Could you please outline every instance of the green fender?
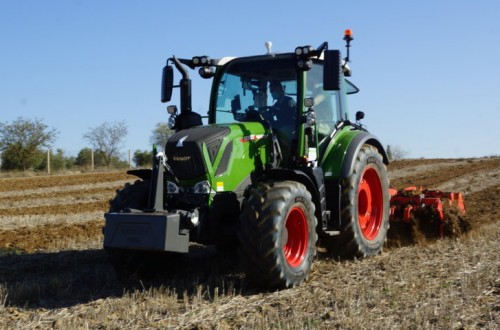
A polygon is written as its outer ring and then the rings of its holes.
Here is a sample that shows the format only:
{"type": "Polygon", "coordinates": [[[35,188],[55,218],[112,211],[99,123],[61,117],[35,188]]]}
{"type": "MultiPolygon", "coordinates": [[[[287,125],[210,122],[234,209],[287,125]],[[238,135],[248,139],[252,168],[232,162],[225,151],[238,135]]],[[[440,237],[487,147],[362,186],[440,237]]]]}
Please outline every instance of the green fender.
{"type": "Polygon", "coordinates": [[[368,144],[376,147],[382,156],[385,164],[389,163],[386,152],[378,139],[373,135],[365,131],[359,130],[354,130],[350,127],[345,127],[334,136],[321,158],[320,165],[322,167],[326,180],[334,179],[335,180],[340,180],[349,176],[352,171],[353,166],[356,156],[363,145],[368,144]]]}
{"type": "Polygon", "coordinates": [[[376,147],[382,156],[385,164],[388,165],[388,157],[382,145],[375,136],[365,131],[354,129],[350,126],[346,126],[335,134],[321,158],[320,165],[324,172],[326,196],[326,209],[331,213],[326,227],[330,230],[340,230],[341,226],[340,214],[342,189],[341,182],[351,175],[356,158],[359,151],[364,144],[368,144],[376,147]]]}

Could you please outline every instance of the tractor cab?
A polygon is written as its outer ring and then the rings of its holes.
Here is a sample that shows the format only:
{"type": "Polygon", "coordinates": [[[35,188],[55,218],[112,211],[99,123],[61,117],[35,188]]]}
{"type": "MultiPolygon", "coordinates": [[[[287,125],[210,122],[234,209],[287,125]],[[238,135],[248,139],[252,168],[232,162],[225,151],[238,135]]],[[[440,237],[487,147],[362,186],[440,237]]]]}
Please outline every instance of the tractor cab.
{"type": "MultiPolygon", "coordinates": [[[[195,57],[189,60],[173,58],[169,59],[184,76],[179,85],[181,89],[181,110],[179,115],[176,108],[169,107],[171,127],[180,130],[201,124],[201,120],[197,120],[190,108],[190,82],[182,63],[193,69],[199,67],[199,74],[204,78],[213,78],[208,119],[209,125],[223,125],[232,123],[259,122],[277,139],[281,161],[278,163],[280,167],[303,166],[318,161],[324,152],[338,125],[348,119],[344,94],[349,91],[358,90],[355,86],[343,79],[343,75],[348,73],[347,58],[342,61],[339,50],[328,50],[326,41],[315,50],[310,46],[299,47],[292,53],[275,54],[269,51],[266,55],[233,58],[211,59],[207,56],[195,57]],[[195,118],[184,125],[186,117],[195,118]]],[[[168,101],[173,84],[171,66],[167,65],[164,70],[162,101],[168,101]]]]}
{"type": "Polygon", "coordinates": [[[216,76],[214,82],[210,107],[209,123],[218,124],[237,122],[258,121],[271,130],[278,139],[283,159],[282,165],[289,165],[301,160],[315,161],[318,154],[316,147],[331,134],[338,122],[347,119],[347,115],[340,98],[342,85],[338,90],[326,91],[323,87],[323,61],[317,60],[312,61],[309,70],[302,70],[297,67],[297,58],[295,54],[272,54],[263,56],[235,59],[228,62],[216,76]]]}

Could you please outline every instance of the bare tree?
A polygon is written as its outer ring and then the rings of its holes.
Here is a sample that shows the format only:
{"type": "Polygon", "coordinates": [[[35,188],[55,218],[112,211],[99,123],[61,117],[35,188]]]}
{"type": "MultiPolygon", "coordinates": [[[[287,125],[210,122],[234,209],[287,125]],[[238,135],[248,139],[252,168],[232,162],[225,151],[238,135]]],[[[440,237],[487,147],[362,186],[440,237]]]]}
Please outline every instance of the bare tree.
{"type": "Polygon", "coordinates": [[[110,165],[113,158],[118,156],[119,150],[128,132],[127,126],[124,120],[112,123],[105,122],[102,124],[94,128],[90,128],[88,132],[83,135],[83,138],[89,142],[93,147],[94,149],[103,153],[104,161],[106,166],[110,165]]]}
{"type": "Polygon", "coordinates": [[[56,129],[51,129],[39,119],[30,120],[20,117],[11,123],[13,124],[4,123],[0,123],[0,150],[3,151],[3,167],[10,169],[15,169],[26,170],[37,165],[41,160],[42,148],[47,148],[55,140],[57,133],[56,129]]]}
{"type": "Polygon", "coordinates": [[[387,148],[387,153],[389,160],[400,160],[405,158],[408,154],[408,152],[404,150],[400,147],[396,145],[397,146],[392,145],[388,145],[387,148]]]}
{"type": "Polygon", "coordinates": [[[163,123],[159,122],[156,126],[154,130],[152,131],[152,135],[150,139],[150,142],[158,146],[161,146],[162,149],[164,149],[167,141],[171,135],[172,136],[175,132],[171,129],[169,128],[167,123],[163,123]]]}

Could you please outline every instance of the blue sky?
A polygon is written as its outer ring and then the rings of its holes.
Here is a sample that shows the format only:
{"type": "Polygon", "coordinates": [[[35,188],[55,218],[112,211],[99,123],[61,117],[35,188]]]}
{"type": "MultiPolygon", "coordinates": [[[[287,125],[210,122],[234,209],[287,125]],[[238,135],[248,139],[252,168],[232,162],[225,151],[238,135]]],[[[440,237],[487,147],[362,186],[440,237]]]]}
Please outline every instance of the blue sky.
{"type": "MultiPolygon", "coordinates": [[[[0,0],[0,122],[11,122],[19,117],[40,119],[59,133],[52,149],[61,148],[69,155],[75,155],[88,144],[82,137],[89,129],[105,122],[126,121],[129,131],[122,150],[149,150],[151,133],[157,123],[167,121],[165,105],[160,102],[161,70],[167,58],[173,55],[189,58],[195,55],[208,55],[212,57],[255,55],[265,53],[264,41],[272,41],[274,51],[290,52],[300,45],[310,44],[316,46],[327,40],[331,48],[344,49],[343,30],[350,27],[354,33],[351,54],[352,80],[362,91],[350,98],[350,113],[360,110],[365,112],[364,125],[386,145],[398,146],[412,158],[452,158],[500,155],[500,19],[500,0],[342,1],[260,1],[242,2],[222,0],[213,2],[189,1],[164,1],[0,0]]],[[[209,83],[193,72],[193,109],[201,113],[207,111],[209,83]]]]}

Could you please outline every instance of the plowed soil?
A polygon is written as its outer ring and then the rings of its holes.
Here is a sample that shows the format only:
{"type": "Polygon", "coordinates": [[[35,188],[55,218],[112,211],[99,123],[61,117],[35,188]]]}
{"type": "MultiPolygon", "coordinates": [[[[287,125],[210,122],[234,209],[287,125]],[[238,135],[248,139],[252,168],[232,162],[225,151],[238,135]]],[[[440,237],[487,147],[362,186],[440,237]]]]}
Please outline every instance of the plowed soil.
{"type": "Polygon", "coordinates": [[[108,200],[114,196],[116,190],[121,188],[126,182],[136,180],[123,172],[109,172],[107,173],[98,173],[22,178],[0,179],[0,251],[12,250],[29,252],[49,250],[55,246],[54,242],[63,241],[79,241],[98,240],[102,234],[103,214],[108,208],[108,200]],[[18,225],[12,223],[12,218],[21,220],[18,225]],[[95,214],[92,218],[88,218],[87,214],[95,214]],[[26,218],[32,221],[21,221],[26,218]]]}
{"type": "MultiPolygon", "coordinates": [[[[258,308],[259,299],[268,308],[299,315],[301,320],[317,320],[316,326],[299,323],[291,327],[316,328],[363,328],[362,321],[352,324],[347,321],[361,316],[352,315],[341,319],[327,310],[346,311],[352,302],[343,300],[340,294],[332,307],[318,306],[318,316],[299,314],[308,302],[302,302],[303,306],[294,306],[292,293],[305,294],[308,289],[292,289],[278,295],[264,295],[246,288],[233,257],[223,258],[209,251],[197,254],[197,247],[188,261],[180,262],[183,268],[161,278],[154,277],[147,288],[142,280],[133,284],[118,281],[101,248],[103,216],[116,189],[137,179],[122,172],[109,172],[37,177],[0,179],[0,327],[88,328],[162,328],[177,327],[198,328],[208,324],[207,328],[256,327],[287,327],[272,322],[274,313],[258,308]],[[124,305],[130,305],[130,299],[134,300],[134,293],[126,294],[122,292],[143,292],[141,297],[154,306],[161,305],[153,298],[158,295],[168,300],[168,310],[155,315],[155,319],[136,319],[136,324],[124,314],[102,316],[106,322],[89,310],[98,309],[113,314],[101,304],[117,295],[124,305]],[[260,311],[260,316],[240,315],[231,306],[237,302],[260,311]],[[221,311],[218,305],[214,305],[215,287],[224,292],[226,309],[221,311]],[[199,306],[208,305],[207,310],[186,306],[197,302],[199,306]],[[186,315],[195,310],[206,318],[186,315]],[[220,317],[207,312],[212,309],[218,309],[220,317]],[[79,320],[78,313],[89,320],[79,320]],[[160,292],[152,293],[151,286],[160,292]]],[[[478,240],[499,223],[500,191],[500,158],[483,158],[479,159],[426,159],[394,161],[388,168],[392,187],[400,189],[410,185],[417,185],[439,190],[462,192],[466,203],[467,219],[471,226],[466,236],[478,240]]],[[[332,278],[339,267],[353,270],[359,262],[349,264],[334,262],[320,255],[312,275],[312,281],[300,287],[310,286],[311,292],[327,286],[349,285],[343,277],[332,278]],[[330,274],[329,282],[322,282],[324,274],[330,274]]],[[[476,314],[477,322],[464,317],[459,325],[472,328],[492,325],[498,321],[500,284],[497,271],[497,280],[489,285],[487,298],[474,297],[474,309],[486,301],[490,311],[476,314]]],[[[391,238],[381,258],[395,260],[414,244],[420,243],[391,238]]],[[[426,324],[433,328],[446,328],[454,322],[426,321],[402,315],[399,321],[391,319],[401,327],[426,324]]],[[[384,259],[373,258],[363,261],[371,270],[358,276],[374,277],[390,268],[384,259]]],[[[433,263],[431,256],[444,250],[439,239],[428,248],[429,259],[417,261],[404,267],[417,268],[426,263],[433,263]]],[[[379,301],[372,307],[384,315],[376,304],[387,304],[379,308],[394,309],[391,303],[379,301]]],[[[498,242],[493,242],[489,249],[499,249],[498,242]]],[[[498,266],[499,262],[497,256],[492,262],[498,266]]],[[[380,294],[385,296],[388,292],[383,289],[380,294]]],[[[452,285],[441,282],[436,286],[452,285]]],[[[393,225],[392,232],[400,230],[393,225]]],[[[408,312],[413,313],[409,302],[408,312]]],[[[155,313],[162,308],[156,306],[155,313]]],[[[387,323],[377,323],[381,327],[387,323]]]]}
{"type": "MultiPolygon", "coordinates": [[[[98,173],[7,179],[0,179],[0,249],[8,248],[30,252],[50,249],[51,242],[63,239],[67,240],[84,241],[90,238],[99,239],[103,222],[102,216],[108,207],[108,201],[125,182],[133,182],[135,178],[122,172],[111,172],[107,173],[98,173]],[[38,221],[31,221],[29,226],[20,225],[15,228],[5,228],[14,226],[7,219],[13,217],[30,217],[38,221]],[[79,216],[90,212],[96,212],[97,216],[91,219],[78,220],[79,216]]],[[[497,221],[500,191],[500,158],[489,159],[454,159],[402,160],[391,163],[388,168],[392,187],[399,189],[412,185],[425,186],[431,189],[445,190],[450,187],[455,191],[463,193],[466,200],[467,217],[474,227],[497,221]]]]}

